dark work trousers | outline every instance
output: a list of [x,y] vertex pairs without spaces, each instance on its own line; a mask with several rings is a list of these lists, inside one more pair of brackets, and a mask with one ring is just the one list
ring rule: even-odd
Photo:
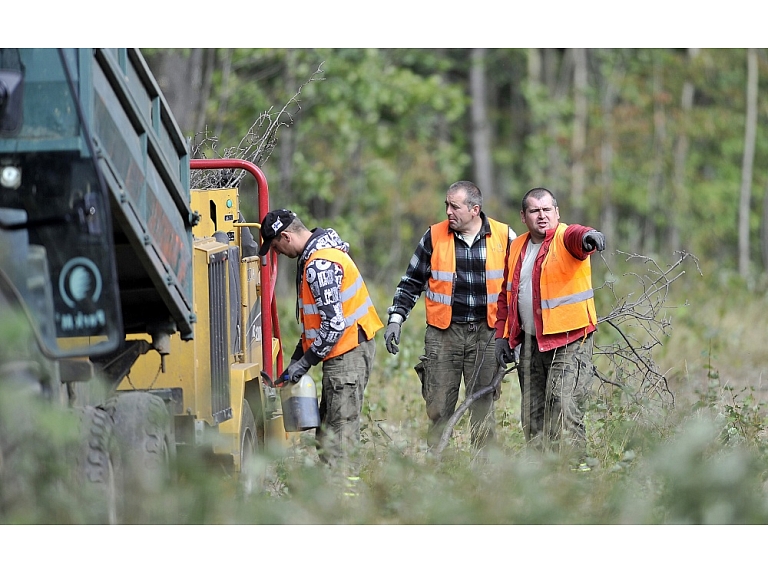
[[[456,410],[462,378],[464,383],[466,397],[478,389],[490,385],[496,368],[494,352],[494,329],[489,328],[485,320],[471,323],[452,323],[446,330],[427,325],[425,336],[425,352],[416,368],[422,382],[422,395],[426,402],[426,411],[430,421],[427,438],[429,447],[437,445],[447,422]],[[470,407],[470,439],[473,448],[480,449],[495,439],[494,395],[490,393],[476,400]]]
[[348,459],[360,444],[360,421],[365,391],[371,372],[375,355],[375,341],[371,339],[363,342],[351,350],[338,356],[325,360],[322,364],[322,390],[319,408],[320,418],[320,427],[315,431],[320,460],[334,467],[344,459]]
[[535,336],[525,333],[522,345],[518,375],[521,391],[521,421],[525,437],[528,442],[541,447],[549,446],[553,442],[562,439],[570,446],[580,451],[584,449],[586,441],[583,419],[585,403],[590,393],[593,374],[592,354],[593,350],[593,333],[567,345],[543,352],[539,351]]

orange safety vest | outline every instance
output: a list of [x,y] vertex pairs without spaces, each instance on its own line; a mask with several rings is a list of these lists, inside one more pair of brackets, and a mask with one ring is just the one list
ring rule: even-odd
[[[334,248],[325,248],[316,251],[308,258],[306,265],[318,258],[337,263],[343,267],[343,276],[340,295],[343,313],[346,327],[340,339],[324,359],[329,359],[340,355],[358,346],[358,324],[363,330],[369,341],[383,325],[370,298],[368,290],[356,265],[348,254]],[[302,328],[302,348],[306,352],[316,337],[322,323],[314,297],[305,278],[302,278],[301,300],[299,305]]]
[[[430,226],[433,249],[431,259],[431,272],[425,295],[426,318],[428,324],[441,329],[449,327],[452,315],[453,293],[456,277],[455,234],[449,228],[448,220]],[[504,263],[509,236],[509,226],[487,217],[491,230],[490,236],[486,236],[486,270],[487,320],[489,327],[494,327],[496,319],[497,301],[503,282]]]
[[[541,269],[540,289],[542,313],[543,334],[551,334],[568,332],[596,324],[597,317],[591,280],[591,265],[589,257],[582,261],[572,256],[565,247],[563,238],[567,225],[560,223],[550,244]],[[507,293],[517,297],[518,290],[513,288],[511,281],[526,240],[530,234],[526,233],[515,239],[510,247],[508,262],[509,276],[506,288]],[[506,326],[507,333],[509,329],[509,320]]]

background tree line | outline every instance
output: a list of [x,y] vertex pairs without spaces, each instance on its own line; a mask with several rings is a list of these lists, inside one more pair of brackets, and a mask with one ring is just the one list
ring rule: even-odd
[[[595,226],[606,232],[611,250],[672,257],[674,250],[685,250],[701,258],[703,268],[738,276],[752,286],[764,277],[768,264],[768,176],[763,169],[768,155],[768,135],[758,122],[768,111],[765,49],[518,49],[214,49],[196,48],[143,50],[185,135],[191,138],[206,132],[218,137],[220,149],[237,145],[263,111],[277,112],[301,89],[297,104],[289,107],[291,125],[280,127],[275,150],[262,167],[269,181],[272,207],[292,207],[311,225],[332,226],[351,243],[353,254],[369,281],[393,288],[425,227],[444,217],[443,202],[446,187],[459,178],[476,181],[484,193],[486,213],[510,223],[518,233],[525,231],[519,221],[520,197],[533,186],[544,186],[557,193],[563,221]],[[253,183],[246,178],[242,191],[246,217],[256,218]]]

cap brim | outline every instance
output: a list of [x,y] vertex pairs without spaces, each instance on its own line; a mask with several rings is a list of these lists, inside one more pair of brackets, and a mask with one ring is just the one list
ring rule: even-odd
[[259,250],[259,256],[263,257],[264,256],[268,253],[271,246],[272,240],[268,240],[263,242]]

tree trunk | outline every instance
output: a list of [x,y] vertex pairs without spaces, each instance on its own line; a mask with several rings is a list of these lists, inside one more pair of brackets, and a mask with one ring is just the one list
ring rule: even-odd
[[[292,129],[281,130],[277,143],[279,154],[279,188],[283,197],[286,202],[292,202],[294,198],[292,190],[293,172],[295,147],[295,139],[294,134],[298,129],[295,125]],[[288,49],[286,52],[286,58],[285,65],[283,69],[283,83],[288,94],[295,94],[298,89],[295,71],[297,64],[297,54],[295,49]]]
[[753,166],[755,151],[757,124],[758,74],[758,63],[757,50],[750,47],[747,51],[747,84],[746,91],[747,97],[746,108],[745,137],[738,220],[739,240],[738,266],[740,275],[746,279],[748,275],[750,260],[749,256],[750,206]]
[[761,247],[763,268],[764,274],[768,269],[768,186],[767,184],[764,194],[762,216],[761,225],[762,223],[761,236]]
[[537,84],[540,84],[542,80],[542,59],[541,54],[538,48],[532,48],[527,50],[527,74],[529,82],[533,82]]
[[203,63],[204,49],[196,48],[185,50],[165,50],[160,57],[159,72],[156,76],[158,83],[182,133],[189,136],[193,135],[196,125],[196,114],[200,107],[205,105],[206,99],[202,93],[203,83]]
[[221,89],[221,93],[219,99],[217,118],[217,122],[212,134],[217,137],[221,135],[223,131],[223,126],[230,95],[230,79],[232,67],[232,57],[233,49],[227,48],[222,51],[222,59],[221,68],[222,72]]
[[573,48],[574,68],[573,80],[574,88],[574,114],[571,147],[572,164],[571,169],[571,182],[572,212],[571,221],[583,223],[584,217],[585,169],[584,157],[586,146],[587,120],[588,112],[587,89],[588,85],[587,72],[587,52],[585,48]]
[[[693,83],[687,79],[683,84],[681,100],[681,111],[673,160],[673,177],[671,203],[673,207],[670,213],[671,222],[669,228],[668,243],[673,252],[680,250],[683,243],[681,235],[689,204],[689,198],[685,181],[685,170],[689,147],[688,132],[688,118],[692,109],[695,89]],[[689,66],[699,54],[700,49],[691,47],[688,51]]]
[[474,48],[471,52],[470,85],[471,99],[472,131],[472,148],[475,171],[475,182],[483,193],[484,199],[487,200],[494,196],[493,181],[491,125],[488,116],[487,99],[486,54],[487,48]]
[[619,59],[615,64],[610,50],[603,50],[600,59],[610,62],[605,68],[605,86],[602,99],[602,110],[603,136],[601,142],[601,164],[602,198],[600,209],[601,217],[601,229],[611,243],[617,240],[617,209],[614,197],[614,180],[613,167],[615,134],[613,116],[619,90],[620,82],[624,72],[623,65]]
[[[526,52],[527,78],[528,90],[525,99],[528,110],[528,122],[527,131],[522,140],[524,147],[526,139],[543,131],[544,127],[543,122],[535,111],[534,101],[544,94],[543,83],[543,62],[541,48],[529,48]],[[543,171],[546,167],[541,167],[538,158],[534,158],[525,166],[520,166],[530,179],[525,188],[526,190],[536,186],[543,185]]]
[[203,79],[200,98],[193,119],[194,135],[204,131],[206,123],[206,110],[207,104],[211,97],[213,73],[216,67],[216,48],[204,49]]
[[559,49],[544,49],[543,72],[549,98],[554,102],[557,113],[551,115],[547,121],[547,131],[551,142],[547,151],[547,165],[545,169],[545,178],[547,182],[541,184],[557,193],[565,189],[567,185],[567,168],[564,163],[559,143],[561,135],[560,131],[562,120],[560,113],[562,101],[567,97],[572,77],[571,70],[573,62],[572,52],[571,48],[562,53],[561,58]]
[[666,130],[666,110],[663,99],[663,72],[657,59],[654,59],[653,68],[653,122],[654,126],[653,139],[653,151],[651,171],[648,180],[646,211],[642,242],[645,254],[654,254],[658,248],[657,241],[657,218],[659,214],[660,199],[664,186],[664,172],[665,152],[667,135]]

